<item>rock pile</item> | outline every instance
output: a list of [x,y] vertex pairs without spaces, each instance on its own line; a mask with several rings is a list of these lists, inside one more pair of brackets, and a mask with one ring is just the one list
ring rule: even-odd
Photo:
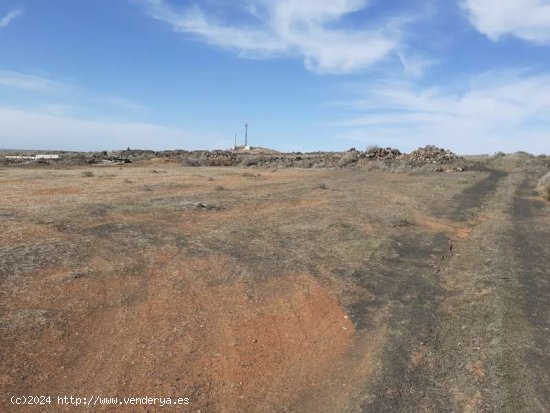
[[[428,146],[418,149],[409,155],[403,154],[397,149],[372,147],[364,151],[359,151],[353,148],[345,152],[278,153],[273,151],[259,152],[248,152],[225,150],[197,150],[193,151],[179,150],[160,151],[142,150],[127,150],[108,152],[61,152],[59,160],[55,160],[57,165],[110,164],[114,165],[127,163],[158,162],[177,162],[184,166],[229,166],[280,168],[338,168],[369,167],[369,165],[383,164],[385,168],[421,167],[425,165],[433,165],[438,169],[444,164],[446,169],[456,166],[456,160],[462,164],[464,160],[452,152],[433,146]],[[0,158],[0,165],[4,159]]]
[[402,158],[402,153],[397,149],[387,147],[389,148],[369,147],[366,152],[366,157],[370,160],[381,160],[379,161],[398,159]]
[[409,156],[409,161],[415,165],[436,164],[446,164],[455,162],[461,160],[462,158],[450,151],[445,149],[439,148],[433,145],[428,145],[423,148],[419,148],[411,153]]

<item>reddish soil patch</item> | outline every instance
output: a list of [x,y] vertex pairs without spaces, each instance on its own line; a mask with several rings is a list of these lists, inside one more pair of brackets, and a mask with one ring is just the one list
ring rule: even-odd
[[[64,277],[67,269],[55,268],[43,272],[34,282],[42,297],[41,306],[22,317],[13,306],[6,321],[17,331],[30,323],[44,330],[41,335],[20,336],[16,343],[25,354],[25,365],[36,363],[49,375],[28,377],[23,387],[13,387],[21,361],[11,358],[13,370],[1,379],[14,395],[24,391],[87,395],[122,396],[143,395],[191,398],[193,410],[230,412],[283,410],[329,412],[342,410],[353,405],[372,370],[374,357],[381,343],[381,333],[357,334],[349,318],[329,289],[307,274],[289,274],[273,279],[254,281],[244,276],[233,279],[226,278],[227,258],[221,257],[188,259],[179,257],[169,247],[150,251],[148,258],[151,264],[144,278],[138,280],[126,277],[85,276],[74,280]],[[90,271],[108,274],[114,265],[107,256],[94,258],[87,264]],[[129,409],[120,408],[116,411],[147,411],[134,407]],[[31,350],[47,348],[48,352]],[[60,300],[67,295],[73,299]]]

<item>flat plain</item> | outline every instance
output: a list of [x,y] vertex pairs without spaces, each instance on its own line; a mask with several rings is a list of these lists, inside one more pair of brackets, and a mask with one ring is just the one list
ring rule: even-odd
[[[6,167],[0,170],[0,396],[2,412],[45,411],[151,412],[156,411],[232,412],[550,412],[550,203],[535,196],[536,175],[520,168],[484,168],[458,173],[394,173],[390,171],[357,169],[283,169],[162,166],[39,168]],[[11,395],[71,395],[81,397],[189,397],[186,407],[130,406],[16,406],[9,403]]]

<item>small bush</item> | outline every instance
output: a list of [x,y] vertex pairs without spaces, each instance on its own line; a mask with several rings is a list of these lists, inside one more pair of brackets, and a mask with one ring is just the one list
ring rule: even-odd
[[91,171],[86,171],[82,172],[81,176],[84,177],[93,177],[94,175],[95,174]]
[[328,189],[327,185],[325,183],[321,183],[316,187],[319,189],[325,190]]
[[214,158],[211,158],[207,160],[207,165],[210,166],[231,166],[235,163],[234,162],[230,157],[218,157]]
[[546,200],[550,201],[550,172],[548,172],[539,180],[537,186],[537,190],[541,197],[545,199]]
[[198,159],[192,158],[186,158],[182,160],[181,165],[183,166],[194,167],[198,167],[200,166],[200,162]]
[[214,188],[216,191],[221,191],[225,190],[224,186],[219,185]]
[[241,165],[246,167],[247,166],[254,166],[258,164],[261,160],[261,157],[257,156],[250,156],[246,155],[248,156],[242,158]]
[[369,161],[366,165],[365,167],[367,171],[379,170],[383,170],[386,171],[390,169],[388,165],[385,162],[376,160],[374,161]]

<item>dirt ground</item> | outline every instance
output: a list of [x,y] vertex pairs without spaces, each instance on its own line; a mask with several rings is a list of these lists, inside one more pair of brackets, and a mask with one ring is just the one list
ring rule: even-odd
[[[533,189],[538,176],[521,169],[472,171],[461,173],[393,173],[380,170],[193,168],[162,164],[152,167],[0,168],[0,412],[172,412],[550,412],[550,203],[537,198]],[[189,398],[189,404],[173,406],[123,404],[123,397]],[[51,395],[51,405],[14,405],[12,397]],[[81,406],[57,404],[57,396],[81,397]],[[115,406],[101,403],[112,396],[118,398]]]

